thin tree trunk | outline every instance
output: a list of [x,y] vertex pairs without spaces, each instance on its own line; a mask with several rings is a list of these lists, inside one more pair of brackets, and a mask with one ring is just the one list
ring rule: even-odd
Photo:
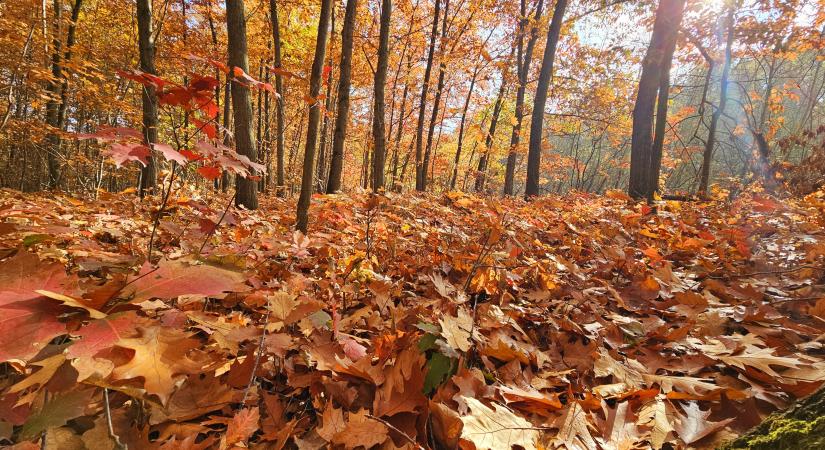
[[[402,97],[398,122],[394,144],[393,153],[392,189],[400,191],[400,186],[396,185],[396,180],[397,180],[400,156],[399,152],[406,110],[406,104],[409,91],[409,82],[405,81]],[[411,59],[407,59],[407,73],[409,73],[411,66]]]
[[384,189],[386,147],[385,124],[385,87],[387,75],[389,54],[389,40],[392,5],[391,0],[382,0],[380,23],[380,28],[378,52],[378,59],[374,81],[374,92],[373,137],[374,141],[373,164],[373,191],[378,192]]
[[502,103],[506,87],[506,77],[503,73],[502,80],[494,106],[489,131],[485,143],[485,151],[480,157],[478,165],[478,171],[474,186],[474,189],[477,193],[483,191],[486,180],[486,175],[489,157],[493,146],[498,120],[502,107]]
[[[72,10],[71,21],[68,27],[66,43],[66,49],[64,55],[64,64],[71,62],[73,47],[76,41],[76,34],[77,24],[82,5],[82,0],[75,0]],[[60,103],[58,112],[57,125],[58,129],[63,130],[66,128],[66,115],[68,95],[68,77],[64,76],[61,83],[60,96]]]
[[[155,62],[155,31],[153,26],[152,7],[152,0],[137,0],[138,37],[140,58],[140,70],[146,73],[156,75]],[[142,118],[144,141],[149,147],[158,142],[158,100],[154,88],[149,86],[142,86]],[[150,154],[147,158],[147,163],[141,170],[139,193],[141,198],[155,189],[157,184],[157,178],[156,159]]]
[[551,22],[548,31],[547,40],[534,99],[534,107],[532,112],[526,183],[525,190],[525,199],[539,195],[539,184],[542,142],[544,111],[547,99],[547,94],[552,74],[556,48],[559,40],[563,18],[567,4],[567,0],[557,0]]
[[658,159],[654,157],[653,131],[654,115],[658,95],[664,102],[660,100],[657,121],[661,118],[663,130],[666,123],[667,101],[668,92],[662,93],[663,83],[665,92],[669,89],[669,62],[666,57],[673,55],[669,50],[671,41],[674,47],[685,2],[684,0],[661,0],[658,6],[652,36],[643,63],[636,100],[633,112],[633,123],[631,147],[631,162],[628,193],[631,197],[638,199],[652,197],[651,190],[656,182],[652,179],[655,162],[661,160],[661,153]]
[[47,151],[48,183],[48,189],[58,189],[60,174],[59,157],[61,141],[58,128],[58,123],[60,92],[63,78],[62,69],[62,2],[58,0],[53,0],[53,26],[51,67],[52,77],[47,89],[49,94],[46,110],[47,124],[55,129],[49,135],[49,147]]
[[[521,0],[521,14],[520,29],[517,47],[518,56],[517,61],[518,85],[515,108],[515,122],[513,126],[505,173],[504,195],[514,195],[515,173],[517,158],[517,148],[520,142],[520,136],[524,113],[524,104],[529,73],[534,48],[539,34],[538,28],[535,24],[531,27],[530,36],[526,49],[522,54],[523,39],[529,20],[526,14],[526,0]],[[534,24],[540,20],[543,9],[543,0],[538,0],[534,17]]]
[[297,208],[296,223],[296,229],[306,234],[309,219],[308,215],[311,197],[313,192],[315,161],[318,129],[320,120],[320,107],[318,99],[320,92],[322,75],[328,34],[332,0],[322,0],[315,51],[310,77],[310,89],[309,96],[314,103],[310,105],[303,165],[301,190]]
[[731,65],[731,52],[734,39],[735,17],[736,8],[732,3],[729,8],[726,20],[728,32],[727,36],[722,73],[720,83],[720,97],[718,109],[713,113],[708,133],[708,137],[703,154],[703,161],[700,172],[700,182],[698,192],[701,197],[706,197],[710,178],[711,166],[718,122],[725,109],[727,101],[728,81]]
[[[284,139],[285,128],[284,121],[284,110],[283,87],[282,74],[275,72],[276,110],[276,187],[278,196],[285,196],[285,179],[284,160],[285,156]],[[273,56],[273,64],[275,68],[281,69],[281,51],[280,30],[276,0],[269,1],[272,26],[274,55]]]
[[438,118],[442,94],[445,82],[446,68],[446,60],[447,54],[446,49],[447,27],[449,12],[449,0],[445,0],[443,15],[442,14],[441,44],[439,50],[440,55],[438,80],[427,135],[427,141],[423,158],[424,174],[424,185],[426,189],[427,177],[426,172],[430,164],[434,132],[436,123]]
[[343,155],[349,118],[351,69],[353,42],[353,33],[357,8],[357,0],[347,0],[342,36],[341,58],[335,123],[328,181],[327,186],[327,193],[333,193],[341,189],[343,166]]
[[649,183],[646,194],[648,202],[652,202],[656,193],[659,189],[659,181],[665,134],[666,133],[670,83],[670,73],[678,35],[684,10],[685,0],[677,0],[678,17],[671,19],[679,23],[672,23],[666,38],[665,53],[663,57],[659,83],[655,129],[652,150]]
[[419,106],[419,110],[416,133],[415,149],[416,163],[416,191],[426,191],[426,169],[423,158],[423,131],[429,85],[431,75],[435,49],[435,44],[438,37],[438,23],[440,11],[440,0],[435,0],[435,8],[433,14],[433,22],[427,60],[422,87]]
[[[333,64],[332,60],[334,39],[330,39],[330,51],[326,53],[329,55],[328,62],[329,72],[325,81],[326,85],[325,103],[321,129],[320,141],[318,153],[316,172],[316,180],[317,186],[316,190],[319,194],[325,192],[325,185],[327,181],[327,163],[328,131],[330,118],[329,113],[331,106],[332,98]],[[335,32],[335,12],[334,7],[331,16],[330,36],[334,36]]]
[[450,180],[450,188],[451,190],[455,189],[459,165],[463,144],[466,119],[467,114],[474,89],[480,66],[477,66],[473,73],[467,95],[464,104],[461,117],[457,144],[452,173]]
[[[248,86],[235,82],[231,90],[233,105],[235,143],[237,152],[248,157],[252,161],[257,161],[257,150],[253,135],[252,124],[253,116],[252,105]],[[226,6],[228,41],[229,66],[231,70],[238,68],[248,73],[248,59],[245,8],[243,0],[226,0]],[[252,210],[258,208],[256,182],[248,178],[236,176],[236,205]]]

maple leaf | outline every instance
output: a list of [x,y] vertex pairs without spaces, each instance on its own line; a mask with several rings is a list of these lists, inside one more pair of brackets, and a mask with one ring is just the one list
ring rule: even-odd
[[121,339],[117,342],[118,346],[134,350],[134,355],[129,362],[114,369],[112,375],[115,379],[122,380],[143,377],[146,391],[159,397],[162,403],[166,404],[181,374],[190,373],[196,373],[200,367],[186,355],[188,351],[199,346],[199,342],[183,331],[162,327],[155,326],[147,328],[140,328],[141,336],[134,338]]
[[717,422],[713,422],[708,419],[712,411],[702,411],[699,407],[697,402],[693,401],[687,403],[683,408],[685,412],[684,417],[677,412],[678,419],[673,426],[680,438],[687,444],[691,444],[709,435],[723,427],[727,424],[734,420],[734,418],[730,418]]
[[537,450],[536,443],[540,436],[539,431],[533,428],[532,424],[526,420],[516,415],[506,407],[495,404],[490,408],[474,398],[463,397],[463,401],[469,406],[470,414],[461,417],[464,426],[461,439],[469,441],[479,450],[492,449],[492,450],[509,449],[514,445],[518,445],[527,450]]
[[71,334],[79,337],[67,350],[66,355],[68,359],[94,357],[99,351],[109,349],[122,338],[133,337],[137,334],[136,326],[145,322],[135,312],[131,311],[112,315],[102,319],[92,321]]
[[144,265],[138,278],[127,287],[126,294],[132,296],[132,302],[137,303],[154,298],[175,298],[182,295],[192,295],[215,296],[227,292],[245,290],[242,283],[246,279],[241,273],[203,264],[193,265],[183,260],[169,260],[163,259],[155,270],[148,265]]
[[184,155],[177,151],[173,149],[171,145],[160,143],[153,143],[152,146],[153,149],[160,152],[164,157],[168,161],[173,161],[181,165],[185,165],[188,163],[188,159]]

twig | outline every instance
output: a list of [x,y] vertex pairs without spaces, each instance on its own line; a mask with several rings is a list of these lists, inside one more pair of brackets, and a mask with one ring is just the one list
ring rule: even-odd
[[106,416],[108,432],[110,438],[114,441],[116,448],[123,450],[128,450],[127,446],[121,442],[118,436],[114,433],[111,414],[110,406],[109,401],[108,388],[104,388],[104,404]]
[[229,209],[233,203],[237,195],[237,190],[234,195],[230,199],[218,221],[215,225],[210,231],[205,238],[198,250],[197,255],[200,255],[203,249],[207,242],[215,233],[225,217]]
[[267,311],[263,328],[262,334],[259,340],[257,351],[255,357],[255,362],[251,373],[249,382],[244,392],[243,398],[241,404],[245,404],[249,392],[254,382],[256,377],[256,373],[259,366],[261,357],[263,352],[263,348],[264,342],[266,335],[266,328],[268,324],[271,311]]
[[413,439],[408,435],[399,429],[388,422],[382,419],[377,417],[370,414],[366,414],[365,417],[372,419],[385,425],[385,426],[399,434],[406,440],[421,450],[426,450],[423,446]]
[[151,263],[151,259],[154,240],[161,215],[165,209],[172,189],[175,176],[175,172],[177,165],[173,160],[172,165],[172,169],[168,188],[165,193],[164,197],[156,216],[154,220],[147,253],[147,261]]
[[785,297],[773,296],[769,294],[764,294],[769,301],[768,303],[771,304],[797,302],[812,301],[816,300],[825,299],[825,295],[816,296],[808,297],[797,297],[799,298]]

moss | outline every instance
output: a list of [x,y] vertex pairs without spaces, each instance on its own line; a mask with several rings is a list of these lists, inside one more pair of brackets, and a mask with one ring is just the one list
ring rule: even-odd
[[825,389],[815,394],[784,413],[772,415],[761,424],[746,434],[721,446],[719,450],[772,450],[825,449]]

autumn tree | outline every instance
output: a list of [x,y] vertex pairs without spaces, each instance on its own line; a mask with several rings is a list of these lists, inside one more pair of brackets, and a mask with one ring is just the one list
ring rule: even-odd
[[542,147],[543,123],[548,90],[552,75],[556,48],[559,40],[563,19],[567,4],[567,0],[557,0],[548,32],[539,78],[537,84],[531,121],[530,138],[525,193],[525,199],[539,195],[540,172]]
[[350,86],[352,70],[353,35],[357,10],[357,0],[347,0],[342,35],[341,55],[339,67],[338,92],[332,148],[327,186],[327,193],[333,193],[341,189],[343,166],[344,148],[349,120],[350,98]]
[[[517,158],[517,151],[521,138],[521,127],[524,115],[524,107],[526,90],[533,52],[539,34],[537,24],[541,17],[543,8],[543,0],[538,0],[532,22],[527,14],[527,0],[520,0],[520,16],[516,47],[517,51],[516,68],[518,83],[515,107],[515,114],[505,172],[504,195],[514,195],[515,173]],[[530,36],[525,49],[524,39],[529,24],[530,26]]]
[[[633,112],[630,177],[628,192],[633,198],[646,198],[651,200],[658,184],[658,178],[664,129],[666,122],[670,67],[685,3],[685,0],[661,0],[658,6],[652,36],[642,66],[642,71]],[[658,98],[656,133],[656,139],[658,150],[654,150],[654,139],[653,132],[654,112]]]
[[727,36],[724,51],[722,71],[720,82],[720,90],[718,107],[714,110],[708,130],[708,136],[706,140],[702,158],[702,162],[698,189],[697,193],[704,198],[707,194],[710,179],[711,167],[716,139],[717,127],[721,118],[725,111],[728,98],[729,79],[732,61],[732,48],[735,37],[735,27],[736,23],[735,16],[738,5],[738,0],[730,2],[725,20],[725,25]]
[[276,143],[276,185],[277,195],[282,196],[286,195],[285,188],[285,148],[284,135],[285,131],[284,98],[283,78],[282,74],[283,70],[282,66],[280,26],[277,4],[276,0],[269,0],[273,47],[273,63],[275,70],[275,97],[276,125],[275,129]]
[[[152,0],[137,0],[137,15],[140,70],[148,74],[156,75],[155,60],[155,33],[153,21]],[[141,90],[142,112],[142,121],[144,140],[149,147],[158,142],[158,100],[154,87],[144,85]],[[149,193],[155,188],[157,181],[156,161],[152,153],[146,158],[147,162],[141,169],[139,188],[139,193],[141,197]]]
[[425,191],[427,180],[427,168],[425,165],[423,151],[423,134],[428,92],[434,57],[436,42],[438,38],[438,30],[441,0],[435,0],[432,25],[426,63],[419,104],[418,116],[415,139],[416,186],[416,191]]
[[373,166],[373,189],[376,193],[384,188],[386,148],[385,125],[385,87],[388,65],[390,24],[392,5],[391,0],[382,0],[378,53],[378,60],[374,80],[374,100],[373,127],[372,125],[374,143]]
[[309,114],[303,163],[301,189],[297,207],[296,229],[305,233],[308,226],[308,213],[313,190],[315,166],[315,154],[317,143],[318,128],[320,123],[321,105],[319,97],[321,87],[327,40],[332,4],[332,0],[322,0],[313,62],[310,74],[309,98],[311,103],[309,109]]

